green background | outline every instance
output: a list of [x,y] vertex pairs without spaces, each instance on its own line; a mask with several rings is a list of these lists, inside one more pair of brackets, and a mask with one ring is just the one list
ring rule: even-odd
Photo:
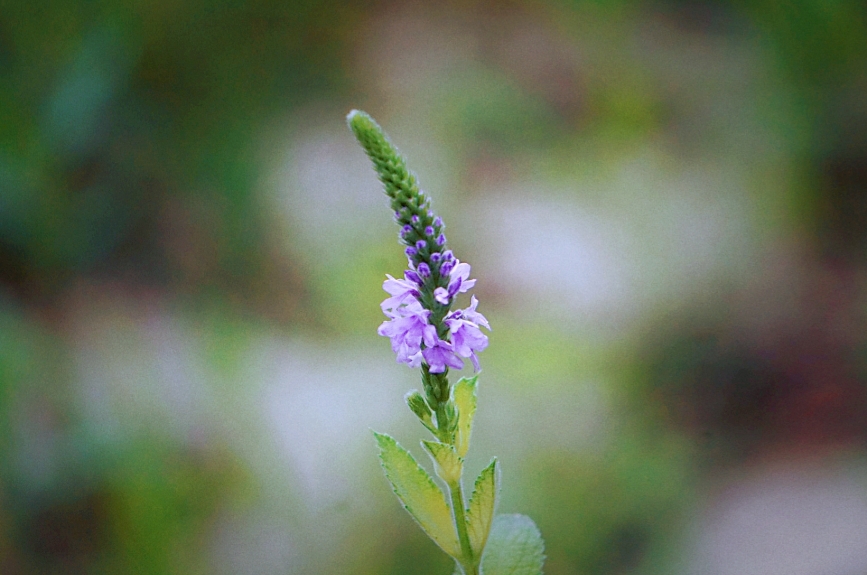
[[401,400],[418,375],[395,363],[387,341],[377,336],[384,274],[399,275],[405,266],[385,197],[343,119],[353,107],[371,112],[402,150],[446,223],[451,247],[473,266],[480,306],[494,327],[482,363],[475,437],[467,466],[475,474],[496,454],[504,469],[501,512],[531,515],[547,540],[547,574],[677,573],[690,556],[693,521],[731,480],[779,460],[829,469],[860,463],[865,446],[864,326],[867,230],[867,32],[864,4],[852,1],[654,2],[615,1],[363,2],[20,0],[0,5],[0,573],[238,573],[447,574],[450,563],[400,509],[378,467],[371,429],[393,434],[415,453],[422,430]]

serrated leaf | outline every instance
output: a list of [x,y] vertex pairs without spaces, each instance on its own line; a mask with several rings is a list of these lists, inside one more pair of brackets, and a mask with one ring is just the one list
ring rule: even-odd
[[467,515],[468,532],[474,556],[478,557],[484,549],[488,538],[494,513],[497,491],[499,483],[497,461],[495,458],[479,475],[476,480]]
[[458,456],[465,457],[469,448],[473,419],[475,414],[477,401],[476,392],[478,375],[467,378],[461,378],[456,384],[453,390],[453,399],[458,411],[458,424],[455,439],[455,446]]
[[541,575],[544,561],[544,543],[538,529],[532,520],[525,515],[516,514],[512,515],[498,515],[494,520],[482,561],[481,565],[483,575]]
[[453,446],[448,444],[432,441],[423,440],[422,444],[431,456],[436,468],[437,474],[450,485],[461,478],[463,461],[458,456]]
[[396,442],[391,436],[374,432],[380,451],[381,464],[397,496],[403,504],[405,508],[431,539],[452,557],[460,557],[460,548],[452,520],[451,511],[446,501],[445,495],[429,474],[417,462],[413,456]]

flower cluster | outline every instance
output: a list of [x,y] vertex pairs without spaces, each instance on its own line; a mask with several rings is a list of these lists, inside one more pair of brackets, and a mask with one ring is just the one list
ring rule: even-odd
[[[392,349],[396,353],[398,362],[405,363],[413,367],[419,367],[423,361],[428,365],[431,373],[443,373],[447,367],[460,369],[464,366],[461,357],[470,359],[478,372],[479,364],[476,353],[487,348],[488,338],[480,331],[480,326],[490,329],[489,323],[483,315],[475,310],[479,301],[472,295],[470,307],[462,310],[447,311],[440,324],[431,323],[432,310],[424,307],[420,301],[425,285],[420,269],[424,262],[416,268],[410,260],[410,269],[405,272],[404,279],[396,279],[389,275],[382,288],[391,295],[381,305],[383,311],[389,319],[380,325],[378,333],[391,339]],[[449,249],[443,253],[443,263],[439,271],[449,278],[447,287],[437,287],[434,291],[436,306],[449,307],[455,295],[468,291],[475,283],[475,279],[469,279],[470,265],[457,260]]]
[[420,190],[415,175],[408,170],[405,161],[372,118],[363,112],[353,111],[347,117],[348,124],[371,160],[390,200],[396,223],[400,226],[399,241],[404,244],[409,267],[402,281],[389,276],[382,287],[391,295],[382,304],[382,309],[389,319],[379,327],[378,333],[390,338],[398,361],[416,367],[426,364],[431,374],[444,373],[448,367],[462,369],[462,358],[470,359],[478,372],[479,366],[476,353],[486,348],[488,341],[479,326],[491,329],[484,316],[476,311],[477,301],[474,296],[468,309],[452,311],[451,307],[455,296],[472,288],[476,281],[469,278],[470,266],[459,261],[447,247],[443,221],[431,211],[430,199]]

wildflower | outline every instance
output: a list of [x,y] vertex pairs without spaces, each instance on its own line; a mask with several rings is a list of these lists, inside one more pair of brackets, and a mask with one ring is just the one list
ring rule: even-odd
[[471,266],[457,259],[447,247],[443,220],[432,211],[429,198],[419,189],[416,178],[406,167],[406,163],[375,122],[364,113],[353,111],[348,117],[349,125],[372,161],[390,199],[396,223],[400,226],[399,241],[404,244],[409,267],[402,280],[388,276],[382,287],[390,295],[380,306],[389,319],[380,325],[378,334],[389,337],[398,362],[427,369],[431,374],[444,374],[448,368],[462,369],[463,358],[471,360],[476,371],[480,368],[477,353],[487,348],[488,340],[479,327],[491,328],[484,316],[476,311],[478,300],[473,296],[469,308],[454,311],[450,309],[456,296],[473,288],[477,280],[469,278]]
[[446,316],[444,322],[449,328],[449,332],[454,352],[458,355],[471,360],[475,370],[479,371],[480,367],[476,353],[485,349],[488,344],[488,338],[480,331],[479,326],[490,329],[487,319],[480,313],[475,311],[479,301],[472,295],[470,308],[453,312]]
[[418,367],[422,361],[421,346],[423,340],[431,341],[436,335],[435,328],[427,322],[430,314],[429,310],[424,309],[418,301],[413,298],[409,302],[385,312],[390,319],[382,323],[378,329],[378,333],[391,339],[392,348],[396,355],[398,363],[405,363],[413,367]]
[[452,342],[442,340],[437,337],[431,345],[426,342],[427,347],[422,350],[423,357],[429,366],[430,373],[442,373],[446,371],[446,366],[461,369],[464,363],[455,355]]
[[383,284],[383,289],[392,296],[382,302],[381,307],[383,311],[396,309],[402,304],[407,303],[410,298],[416,299],[419,295],[419,284],[405,277],[403,280],[396,279],[386,273],[387,279]]

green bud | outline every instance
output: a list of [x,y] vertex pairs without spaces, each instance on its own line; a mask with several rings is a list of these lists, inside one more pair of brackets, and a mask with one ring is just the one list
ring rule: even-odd
[[432,416],[432,412],[424,398],[418,390],[413,390],[405,395],[405,399],[406,403],[416,416],[429,428],[433,426]]
[[420,192],[416,177],[407,169],[406,161],[373,118],[361,110],[352,110],[347,117],[347,123],[361,145],[373,163],[374,168],[385,187],[386,194],[392,199],[392,209],[397,212],[407,212],[401,224],[408,223],[412,215],[417,215],[424,220],[424,225],[429,225],[431,219],[428,215],[429,201]]

